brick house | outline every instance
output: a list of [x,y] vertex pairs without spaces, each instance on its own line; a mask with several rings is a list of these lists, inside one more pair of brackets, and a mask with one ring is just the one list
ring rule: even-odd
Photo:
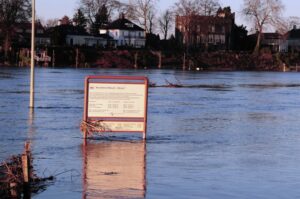
[[230,8],[225,8],[223,9],[219,9],[215,16],[204,16],[200,15],[184,16],[176,16],[175,36],[178,41],[184,45],[191,47],[203,49],[226,50],[231,49],[232,45],[232,32],[234,27],[235,21],[235,13],[231,13]]

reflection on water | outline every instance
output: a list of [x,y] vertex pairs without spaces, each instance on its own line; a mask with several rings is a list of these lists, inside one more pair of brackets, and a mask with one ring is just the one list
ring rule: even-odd
[[110,198],[116,198],[120,197],[125,198],[144,198],[146,190],[146,146],[145,142],[101,142],[99,143],[86,143],[82,145],[83,161],[83,199]]

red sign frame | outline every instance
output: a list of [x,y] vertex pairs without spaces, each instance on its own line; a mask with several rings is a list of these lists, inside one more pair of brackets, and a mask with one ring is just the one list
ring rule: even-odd
[[[143,139],[146,139],[147,123],[148,89],[149,82],[147,77],[139,76],[87,76],[85,79],[85,83],[84,106],[84,114],[83,119],[85,122],[96,121],[101,121],[109,123],[110,122],[118,122],[123,123],[130,122],[143,123],[143,131],[132,131],[116,130],[112,131],[112,130],[106,132],[113,133],[143,133]],[[145,87],[144,110],[144,116],[142,117],[101,117],[91,118],[88,116],[89,104],[89,84],[92,83],[107,84],[118,85],[116,84],[122,85],[126,84],[137,85],[144,85]],[[87,136],[87,132],[84,132],[84,137],[86,140]],[[102,131],[105,132],[107,131]]]

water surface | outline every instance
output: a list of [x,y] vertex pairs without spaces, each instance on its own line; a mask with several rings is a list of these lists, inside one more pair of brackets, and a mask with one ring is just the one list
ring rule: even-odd
[[[67,199],[80,198],[211,198],[223,199],[242,198],[248,199],[259,198],[300,198],[300,192],[300,137],[299,133],[300,127],[300,73],[246,72],[191,72],[160,70],[47,69],[41,68],[36,69],[36,107],[34,114],[30,114],[28,107],[29,101],[29,69],[0,69],[0,122],[1,126],[0,137],[0,161],[4,160],[13,154],[21,154],[25,140],[31,140],[35,167],[39,176],[56,175],[55,184],[33,198],[63,198]],[[145,75],[158,86],[165,85],[167,81],[187,86],[182,88],[169,88],[163,87],[149,88],[148,139],[145,145],[139,141],[139,136],[122,135],[105,137],[100,136],[91,141],[84,147],[79,128],[83,112],[84,78],[88,75]]]

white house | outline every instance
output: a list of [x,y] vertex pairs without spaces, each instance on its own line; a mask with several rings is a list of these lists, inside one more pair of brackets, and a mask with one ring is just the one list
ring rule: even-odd
[[116,20],[111,23],[106,27],[99,30],[101,35],[102,34],[107,34],[115,40],[118,47],[121,46],[127,46],[137,48],[141,48],[145,47],[146,41],[146,39],[145,30],[128,20],[123,17]]
[[71,34],[66,36],[66,44],[72,46],[74,45],[79,46],[100,47],[105,47],[107,44],[107,38],[102,37],[98,36],[94,36],[86,34],[82,35]]

